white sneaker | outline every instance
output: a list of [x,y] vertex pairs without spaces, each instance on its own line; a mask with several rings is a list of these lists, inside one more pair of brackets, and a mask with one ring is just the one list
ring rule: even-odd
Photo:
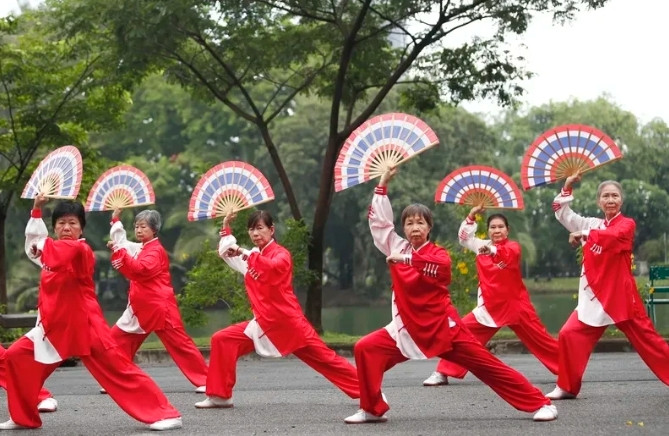
[[544,396],[552,400],[575,399],[576,395],[573,394],[556,386],[554,390]]
[[160,431],[176,429],[182,428],[182,421],[181,416],[177,418],[173,418],[165,419],[152,423],[149,427],[151,430]]
[[9,420],[2,423],[0,423],[0,430],[7,430],[24,429],[29,428],[23,426],[16,423],[11,419],[9,419]]
[[107,394],[107,392],[104,388],[100,388],[99,392],[101,393],[99,394]]
[[198,393],[206,393],[206,385],[204,386],[200,386],[195,389],[195,392]]
[[38,411],[44,413],[54,412],[58,409],[58,404],[56,399],[52,397],[45,399],[38,404]]
[[423,386],[436,386],[447,385],[449,384],[448,379],[448,377],[436,371],[435,371],[425,380],[423,382]]
[[551,404],[552,405],[547,405],[543,406],[534,414],[533,419],[535,421],[551,421],[557,419],[558,415],[556,406]]
[[195,407],[203,409],[210,408],[233,408],[233,401],[231,397],[227,399],[219,397],[211,396],[206,396],[205,400],[195,403]]
[[377,416],[367,412],[361,409],[360,409],[354,414],[344,419],[345,423],[350,424],[375,423],[379,423],[386,422],[387,418],[385,415],[381,416]]

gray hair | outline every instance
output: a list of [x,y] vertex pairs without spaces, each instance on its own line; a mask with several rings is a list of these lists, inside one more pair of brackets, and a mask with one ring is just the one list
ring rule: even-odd
[[157,234],[161,227],[161,216],[159,212],[155,210],[144,210],[137,214],[134,220],[135,224],[140,221],[145,221],[150,228]]
[[618,182],[613,180],[607,180],[600,183],[597,189],[597,199],[598,201],[600,197],[602,192],[605,187],[611,185],[615,187],[619,192],[622,200],[623,199],[624,201],[624,197],[622,185]]

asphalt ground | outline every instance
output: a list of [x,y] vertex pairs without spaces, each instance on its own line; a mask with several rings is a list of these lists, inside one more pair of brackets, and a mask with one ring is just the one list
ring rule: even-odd
[[[386,373],[383,388],[391,407],[386,424],[345,425],[343,419],[357,410],[358,402],[350,399],[298,359],[244,359],[239,362],[233,409],[194,409],[194,403],[202,399],[173,364],[167,363],[141,365],[161,386],[171,401],[182,413],[184,428],[167,433],[183,435],[376,435],[575,435],[669,435],[669,389],[651,373],[635,352],[615,353],[594,353],[585,376],[583,391],[577,400],[557,401],[559,420],[545,423],[533,423],[530,414],[515,410],[470,374],[463,380],[453,380],[449,386],[423,388],[422,381],[433,371],[436,361],[410,361],[397,366]],[[59,411],[43,415],[42,429],[17,431],[22,435],[128,435],[151,434],[147,426],[130,418],[107,396],[99,393],[97,384],[82,366],[59,368],[46,382],[59,402]],[[553,389],[555,378],[533,356],[525,354],[502,354],[500,358],[523,373],[545,393]],[[5,407],[0,412],[0,420],[5,421],[9,416]],[[6,405],[6,394],[2,390],[0,398]]]

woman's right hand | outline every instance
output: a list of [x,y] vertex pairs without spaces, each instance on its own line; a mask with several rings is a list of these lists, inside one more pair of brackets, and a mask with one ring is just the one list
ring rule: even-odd
[[235,212],[230,212],[224,216],[223,225],[224,228],[229,226],[232,221],[237,217],[237,213]]
[[122,209],[120,208],[115,208],[112,215],[112,219],[119,219],[122,212]]
[[44,204],[48,201],[48,199],[44,194],[40,193],[35,197],[34,201],[34,205],[33,208],[36,209],[41,209]]
[[564,191],[568,191],[572,188],[573,184],[580,181],[582,177],[582,175],[580,171],[575,172],[577,173],[571,175],[566,178],[564,186]]
[[468,214],[468,218],[472,221],[476,220],[475,219],[477,214],[479,214],[483,213],[485,209],[483,205],[477,205],[473,207],[472,208]]
[[394,167],[391,167],[383,173],[380,180],[378,185],[384,188],[397,173],[398,169],[396,166],[392,166]]

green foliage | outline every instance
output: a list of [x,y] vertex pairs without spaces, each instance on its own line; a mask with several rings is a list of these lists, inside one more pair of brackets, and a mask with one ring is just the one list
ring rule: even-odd
[[293,281],[295,287],[306,287],[314,280],[318,280],[314,272],[309,270],[307,266],[308,246],[310,242],[309,231],[305,224],[302,220],[298,221],[290,218],[285,221],[286,231],[281,240],[281,244],[291,252],[293,263]]
[[467,314],[475,307],[478,287],[478,278],[474,253],[460,246],[456,243],[449,242],[445,244],[448,249],[452,264],[451,271],[451,282],[449,289],[452,302],[458,310],[459,315]]
[[242,276],[227,266],[219,256],[217,249],[212,249],[210,244],[206,243],[203,248],[194,267],[187,274],[188,282],[183,291],[178,297],[181,312],[185,323],[192,326],[198,326],[206,324],[206,315],[203,310],[222,302],[230,309],[230,316],[232,323],[251,318],[250,308],[246,296]]
[[[230,318],[232,323],[251,318],[252,316],[242,276],[227,266],[218,254],[217,247],[213,247],[207,240],[199,253],[195,265],[187,274],[187,283],[182,294],[178,296],[181,312],[185,322],[189,325],[197,326],[206,324],[206,314],[203,309],[222,303],[226,305],[230,311]],[[290,250],[293,261],[293,280],[295,286],[306,286],[314,277],[313,273],[308,270],[306,263],[309,238],[308,230],[303,222],[289,219],[285,223],[286,230],[281,238],[277,238],[283,246]],[[250,211],[241,211],[231,225],[232,231],[238,240],[239,246],[249,246],[250,242],[246,228],[246,224]]]

